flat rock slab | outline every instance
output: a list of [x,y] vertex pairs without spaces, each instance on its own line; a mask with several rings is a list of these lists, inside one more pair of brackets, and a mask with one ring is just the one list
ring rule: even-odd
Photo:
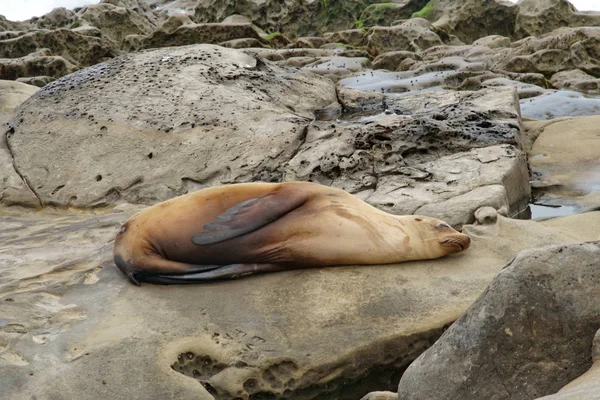
[[555,246],[523,251],[496,276],[484,293],[459,320],[454,323],[435,344],[418,358],[403,375],[398,388],[399,399],[529,399],[553,393],[589,369],[592,363],[590,352],[594,335],[600,326],[600,306],[597,300],[600,293],[600,241],[575,245]]
[[325,268],[269,274],[239,280],[187,286],[132,286],[112,264],[111,245],[118,228],[138,207],[123,207],[104,213],[31,212],[6,209],[0,211],[0,315],[0,397],[16,399],[45,398],[191,398],[210,399],[209,391],[221,399],[270,397],[304,399],[333,395],[349,400],[395,384],[402,370],[440,335],[480,295],[497,272],[521,249],[556,243],[574,243],[599,237],[600,213],[587,214],[588,230],[581,229],[581,222],[559,219],[554,226],[499,217],[494,224],[465,227],[474,241],[467,253],[442,259],[385,266]]

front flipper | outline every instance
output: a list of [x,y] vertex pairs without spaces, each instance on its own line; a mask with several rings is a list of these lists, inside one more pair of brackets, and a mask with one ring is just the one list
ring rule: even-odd
[[215,221],[205,225],[203,231],[193,235],[191,239],[194,244],[201,245],[213,244],[237,237],[256,230],[266,225],[299,207],[307,201],[309,195],[297,189],[286,187],[260,197],[254,198],[241,202],[230,208],[220,215],[216,217]]
[[290,266],[282,263],[277,264],[273,263],[264,263],[260,264],[252,263],[250,264],[232,264],[223,266],[219,268],[207,271],[195,273],[191,273],[180,275],[149,275],[142,277],[145,281],[156,284],[187,284],[200,283],[206,281],[225,279],[234,279],[249,275],[260,273],[282,271],[292,269]]

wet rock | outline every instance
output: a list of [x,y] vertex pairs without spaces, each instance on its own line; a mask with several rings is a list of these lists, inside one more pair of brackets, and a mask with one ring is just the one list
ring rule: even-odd
[[543,190],[543,195],[536,196],[537,202],[553,205],[571,205],[583,210],[595,207],[600,203],[600,138],[597,133],[600,116],[569,118],[545,122],[527,122],[528,135],[537,137],[529,153],[530,167],[535,178],[532,183],[537,188]]
[[438,35],[434,32],[433,27],[429,21],[420,18],[417,18],[406,21],[400,25],[389,27],[375,27],[370,30],[368,34],[368,48],[371,53],[377,55],[392,51],[408,51],[417,52],[437,45],[441,45],[442,41]]
[[560,91],[552,90],[547,90],[541,95],[536,97],[523,99],[521,102],[521,112],[524,117],[545,120],[559,118],[567,116],[590,116],[597,115],[600,110],[600,99],[593,97],[588,97],[578,92],[564,90]]
[[[237,50],[208,45],[197,45],[131,54],[75,73],[48,84],[19,111],[14,130],[7,139],[15,155],[15,163],[44,203],[65,206],[97,206],[124,201],[151,203],[203,187],[221,183],[244,182],[254,180],[277,181],[282,179],[281,167],[294,153],[302,142],[315,110],[337,103],[335,89],[330,81],[315,75],[281,68]],[[46,170],[45,165],[52,165],[56,174]],[[124,169],[120,160],[127,160],[128,168]],[[96,97],[103,101],[84,101]]]
[[554,393],[564,385],[583,373],[592,365],[589,353],[594,335],[600,325],[600,315],[594,294],[600,287],[600,277],[597,273],[600,263],[600,241],[583,244],[547,247],[522,252],[499,273],[485,292],[458,321],[453,324],[436,343],[416,360],[403,375],[398,388],[399,399],[479,399],[483,397],[493,399],[532,398]]
[[563,71],[555,74],[551,77],[550,81],[553,86],[558,89],[570,89],[582,92],[596,92],[600,91],[600,79],[594,77],[578,69],[573,70]]
[[519,3],[515,21],[515,37],[540,36],[559,28],[567,26],[571,27],[588,26],[600,26],[600,12],[578,12],[572,4],[566,0],[522,0]]
[[0,40],[0,58],[17,58],[24,57],[34,51],[42,49],[49,49],[54,55],[62,57],[74,65],[83,66],[88,66],[105,60],[114,56],[116,52],[112,43],[106,39],[88,36],[80,34],[68,29],[58,29],[54,30],[41,30],[30,32],[18,37],[11,39]]

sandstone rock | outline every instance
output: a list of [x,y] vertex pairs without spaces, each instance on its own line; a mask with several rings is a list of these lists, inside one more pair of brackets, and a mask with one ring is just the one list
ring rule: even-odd
[[350,30],[345,30],[327,34],[323,36],[328,42],[333,43],[342,43],[356,47],[361,46],[365,46],[367,42],[367,33],[362,29],[352,29]]
[[154,31],[158,23],[158,19],[150,12],[143,13],[140,6],[131,9],[124,7],[111,4],[108,2],[103,2],[99,4],[93,4],[88,6],[78,14],[79,20],[79,25],[84,25],[88,24],[101,30],[105,36],[119,43],[128,35],[135,34],[149,34]]
[[390,2],[384,2],[368,5],[364,10],[356,22],[355,26],[358,28],[364,29],[376,26],[386,26],[395,25],[395,21],[406,20],[410,18],[413,14],[423,8],[429,0],[402,0],[404,1]]
[[432,29],[431,23],[426,20],[420,18],[416,18],[405,22],[400,25],[389,27],[375,27],[370,30],[368,34],[368,41],[367,45],[370,52],[376,55],[392,51],[397,51],[402,50],[416,52],[438,45],[442,44],[442,40]]
[[373,61],[373,69],[386,69],[392,71],[396,70],[402,61],[408,58],[416,60],[419,60],[420,58],[416,53],[408,51],[393,51],[391,52],[383,53],[376,57]]
[[218,45],[225,47],[239,49],[242,48],[255,48],[262,47],[262,43],[258,40],[253,38],[247,38],[243,39],[235,39],[223,42]]
[[16,79],[17,82],[25,83],[26,84],[35,86],[42,87],[51,82],[55,79],[54,78],[47,76],[35,76],[31,77],[24,77]]
[[382,93],[363,91],[349,88],[345,86],[338,86],[338,98],[345,112],[349,114],[373,114],[385,111],[386,107],[386,98]]
[[[329,80],[310,74],[280,68],[237,50],[208,45],[197,45],[131,54],[75,73],[47,85],[19,112],[14,131],[8,139],[15,156],[15,162],[45,204],[82,207],[110,204],[123,200],[150,203],[213,184],[256,180],[280,180],[283,173],[277,171],[296,151],[316,110],[337,102],[335,88]],[[46,172],[45,165],[52,165],[54,173]],[[96,96],[103,101],[85,101]],[[128,164],[126,170],[121,165],[125,158]]]
[[304,70],[323,75],[328,74],[336,75],[340,77],[346,75],[364,70],[371,67],[371,63],[368,58],[352,57],[354,58],[346,57],[332,57],[328,58],[321,58],[314,62],[306,65],[303,68]]
[[383,392],[380,391],[376,392],[372,392],[360,399],[363,400],[396,400],[398,399],[398,395],[397,393],[389,392]]
[[327,40],[319,37],[300,37],[293,42],[288,45],[288,48],[318,48],[328,43]]
[[274,49],[264,48],[254,48],[244,50],[247,54],[251,54],[270,61],[283,61],[284,59],[283,55],[278,51]]
[[57,7],[47,14],[35,20],[35,25],[41,29],[49,29],[66,28],[70,28],[70,25],[74,23],[76,19],[76,13],[63,7]]
[[523,0],[519,2],[515,23],[515,37],[540,36],[556,29],[564,27],[595,26],[600,26],[600,12],[577,12],[574,6],[568,0]]
[[140,40],[140,48],[134,48],[127,47],[126,49],[131,50],[166,47],[173,46],[182,46],[196,44],[200,43],[215,44],[237,39],[246,39],[250,38],[260,40],[260,37],[251,24],[231,24],[208,23],[204,24],[200,24],[182,25],[170,34],[162,30],[157,30],[147,37]]
[[522,252],[499,273],[485,292],[459,320],[455,322],[433,346],[424,353],[407,369],[400,382],[398,392],[400,399],[481,399],[518,399],[533,398],[552,393],[587,370],[591,364],[589,352],[594,334],[600,325],[600,314],[595,294],[600,286],[600,277],[597,273],[600,263],[600,241],[583,244],[549,247]]
[[600,91],[600,79],[596,78],[578,69],[573,70],[558,72],[551,77],[550,81],[553,86],[558,89],[571,89],[584,92],[593,91]]
[[283,49],[278,52],[286,59],[294,57],[310,57],[314,58],[335,56],[335,52],[333,50],[325,49],[305,49],[299,48],[301,49]]
[[16,58],[0,59],[0,79],[13,80],[23,77],[48,76],[58,78],[73,72],[79,68],[60,56],[54,56],[50,50],[46,49],[41,49],[22,58]]
[[36,207],[40,205],[39,201],[30,189],[27,184],[17,172],[13,162],[13,156],[5,138],[6,133],[10,128],[7,123],[11,116],[14,109],[39,90],[37,87],[18,82],[0,80],[0,136],[0,178],[0,203],[4,205],[10,205],[17,204],[32,207]]
[[473,42],[473,46],[486,46],[493,49],[496,48],[506,48],[511,47],[511,42],[510,38],[504,36],[496,35],[489,35],[491,36],[486,36],[479,39]]
[[537,188],[544,188],[545,195],[537,200],[548,204],[563,205],[574,205],[582,209],[592,208],[600,204],[600,196],[598,171],[600,167],[600,139],[598,132],[599,116],[592,116],[557,120],[542,124],[533,122],[527,124],[528,130],[533,137],[537,137],[529,154],[530,158],[530,166],[535,179],[533,183]]
[[367,50],[359,49],[347,49],[349,50],[344,50],[337,53],[336,55],[340,57],[362,58],[370,59],[371,57]]
[[[0,296],[3,309],[0,335],[3,345],[0,361],[0,391],[3,397],[14,399],[49,398],[103,399],[112,397],[210,399],[207,389],[219,399],[230,400],[236,398],[309,399],[317,397],[354,399],[376,390],[393,390],[404,367],[424,349],[483,292],[492,278],[517,251],[549,243],[572,243],[571,229],[581,235],[581,219],[564,231],[560,227],[549,228],[538,222],[510,220],[500,217],[497,224],[474,227],[472,247],[466,253],[437,260],[384,266],[324,268],[285,272],[199,286],[164,287],[149,285],[134,288],[112,264],[111,245],[120,224],[139,208],[121,207],[107,213],[41,211],[33,214],[3,208],[0,213],[1,254]],[[600,227],[600,213],[589,214],[583,227]],[[135,373],[123,373],[131,369],[131,359],[137,362]]]
[[514,30],[514,23],[518,6],[504,1],[491,0],[483,3],[479,0],[436,0],[433,3],[430,19],[435,27],[455,36],[462,41],[466,43],[471,43],[483,37],[490,35],[499,35],[508,37],[512,37]]
[[184,14],[173,15],[168,17],[158,28],[168,34],[172,33],[176,30],[183,25],[191,25],[194,23],[189,16]]
[[68,29],[40,30],[27,33],[13,39],[0,40],[0,58],[17,58],[24,57],[36,50],[47,48],[55,55],[62,57],[74,65],[87,66],[103,61],[114,56],[116,53],[112,43],[105,39],[82,35]]

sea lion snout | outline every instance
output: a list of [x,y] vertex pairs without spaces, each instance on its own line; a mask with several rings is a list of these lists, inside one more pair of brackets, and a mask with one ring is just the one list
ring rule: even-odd
[[440,239],[440,244],[444,247],[451,251],[448,253],[457,253],[465,250],[469,248],[471,241],[470,237],[461,233],[453,235],[444,237],[445,238]]

